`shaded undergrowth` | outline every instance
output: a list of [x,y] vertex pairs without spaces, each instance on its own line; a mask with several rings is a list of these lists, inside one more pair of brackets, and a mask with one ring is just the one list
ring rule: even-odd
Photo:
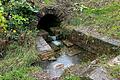
[[42,69],[39,67],[34,67],[29,65],[33,62],[32,61],[37,59],[37,52],[35,46],[35,35],[36,35],[35,33],[33,37],[33,35],[27,35],[26,39],[27,39],[22,46],[20,45],[16,42],[14,42],[8,46],[5,57],[4,58],[0,60],[0,80],[35,80],[35,78],[34,78],[31,76],[29,76],[33,74],[32,73],[40,71]]

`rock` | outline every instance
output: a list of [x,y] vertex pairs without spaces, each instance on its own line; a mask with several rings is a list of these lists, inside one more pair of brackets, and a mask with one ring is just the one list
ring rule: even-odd
[[73,43],[72,43],[67,40],[63,40],[64,45],[68,47],[72,47],[73,45]]
[[41,60],[52,60],[50,59],[54,56],[54,52],[53,52],[47,51],[49,52],[42,52],[37,56],[39,56]]
[[50,80],[50,75],[48,73],[44,72],[36,72],[38,73],[34,73],[33,75],[36,79],[37,77],[37,80]]
[[68,49],[70,51],[67,53],[69,56],[73,56],[81,53],[81,49],[80,51],[79,49],[75,47],[72,47]]
[[53,61],[57,60],[57,57],[56,59],[53,55],[50,59],[49,57],[49,61]]
[[64,64],[60,63],[58,63],[53,66],[55,67],[53,68],[62,69],[64,68]]
[[102,67],[98,67],[89,74],[88,75],[91,79],[96,80],[111,80],[111,78],[107,75],[107,71],[103,68]]
[[36,44],[37,44],[37,48],[39,52],[41,52],[52,51],[52,49],[44,39],[43,37],[39,37]]
[[55,35],[59,35],[62,29],[58,27],[53,27],[55,28],[51,28],[52,32],[54,32]]
[[38,54],[41,59],[43,60],[47,60],[53,56],[54,56],[54,51],[53,50],[49,45],[44,39],[43,37],[39,37],[37,40],[37,44],[36,42],[37,46],[37,50],[40,52]]
[[61,76],[64,76],[72,74],[79,76],[83,76],[82,75],[84,72],[83,66],[82,68],[81,66],[77,64],[75,65],[74,65],[65,70],[63,75]]
[[108,62],[108,65],[111,66],[120,65],[120,55],[116,57]]
[[40,33],[39,31],[37,35],[40,36],[42,36],[45,40],[48,39],[48,32],[47,32],[43,30],[40,31]]
[[60,47],[57,46],[51,43],[50,45],[52,49],[56,52],[60,50]]
[[91,64],[91,65],[95,65],[101,62],[100,61],[99,59],[96,59],[92,61]]
[[100,66],[101,67],[96,66],[91,63],[90,65],[83,65],[79,66],[81,65],[76,65],[72,66],[68,69],[66,69],[63,75],[64,76],[72,74],[79,76],[83,77],[81,76],[85,77],[88,77],[93,80],[112,80],[112,77],[108,75],[108,73],[106,69],[104,67]]
[[86,28],[85,28],[81,27],[83,28],[78,28],[73,30],[71,34],[69,36],[68,40],[72,42],[73,44],[78,45],[78,46],[83,48],[84,49],[90,52],[99,54],[103,53],[107,53],[107,54],[119,52],[120,48],[120,40],[114,39],[110,37],[105,36],[93,30]]

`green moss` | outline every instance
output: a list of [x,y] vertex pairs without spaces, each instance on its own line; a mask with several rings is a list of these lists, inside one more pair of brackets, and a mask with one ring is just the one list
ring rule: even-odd
[[118,65],[117,65],[111,68],[111,76],[114,78],[120,78],[120,66]]
[[81,77],[73,75],[68,75],[70,76],[67,76],[63,79],[66,80],[92,80],[90,78],[86,77]]
[[66,80],[80,80],[80,77],[79,76],[71,75],[69,76],[67,76],[63,79]]

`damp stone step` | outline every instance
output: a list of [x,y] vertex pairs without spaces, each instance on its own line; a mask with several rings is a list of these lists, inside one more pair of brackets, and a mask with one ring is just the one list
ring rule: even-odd
[[48,59],[54,56],[54,52],[52,48],[50,46],[45,40],[43,37],[38,37],[37,40],[36,45],[37,43],[38,56],[43,60],[50,60]]

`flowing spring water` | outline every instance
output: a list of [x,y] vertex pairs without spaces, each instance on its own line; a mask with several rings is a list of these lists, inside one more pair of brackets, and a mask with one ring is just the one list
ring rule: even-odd
[[[58,57],[56,61],[54,61],[47,65],[46,69],[44,69],[46,72],[47,70],[47,72],[50,76],[51,79],[58,78],[63,74],[65,69],[70,68],[68,67],[75,65],[73,64],[79,63],[78,58],[79,57],[73,56],[72,57],[67,55],[68,52],[69,54],[69,51],[67,51],[67,48],[63,49],[59,54],[60,54],[62,55]],[[57,36],[50,36],[52,39],[53,40],[52,43],[57,46],[61,46],[62,45],[61,41],[57,39]]]
[[53,41],[52,42],[54,45],[59,46],[61,45],[61,43],[58,39],[57,41],[57,36],[49,36],[51,37]]
[[[52,40],[52,44],[53,44],[61,48],[61,51],[58,53],[56,54],[60,54],[60,57],[59,55],[55,61],[44,61],[38,62],[38,66],[40,63],[40,65],[43,69],[43,70],[49,74],[50,78],[50,80],[52,80],[58,78],[64,73],[65,69],[70,68],[68,67],[75,65],[73,64],[77,64],[81,61],[77,61],[79,60],[78,56],[68,56],[69,52],[70,53],[67,47],[65,47],[62,43],[62,41],[58,40],[56,36],[50,36]],[[39,42],[38,44],[40,44]]]
[[73,65],[75,64],[72,62],[72,58],[68,56],[65,54],[62,55],[55,61],[49,65],[48,64],[47,71],[50,75],[51,78],[54,78],[59,77],[63,74],[64,70]]

